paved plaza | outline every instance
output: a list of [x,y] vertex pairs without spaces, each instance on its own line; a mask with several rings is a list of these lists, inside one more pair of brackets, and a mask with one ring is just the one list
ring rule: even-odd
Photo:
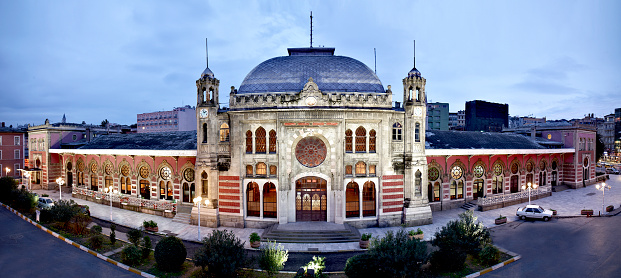
[[[110,213],[112,209],[112,218],[114,223],[133,228],[140,228],[144,220],[152,220],[157,222],[160,232],[171,233],[184,240],[197,241],[199,228],[195,225],[185,224],[174,222],[169,218],[130,211],[99,204],[76,198],[72,198],[70,194],[63,193],[62,199],[71,199],[80,204],[88,205],[92,216],[105,220],[110,220]],[[595,215],[599,214],[602,209],[602,192],[596,189],[595,185],[591,185],[584,188],[576,189],[569,189],[559,192],[553,192],[552,196],[532,201],[533,204],[539,205],[547,209],[551,208],[557,210],[559,216],[580,216],[580,209],[593,209]],[[360,250],[357,241],[348,243],[331,243],[313,244],[281,243],[285,248],[292,252],[300,251],[317,250],[323,252]],[[459,208],[452,210],[433,212],[433,224],[415,227],[406,227],[406,231],[419,228],[423,230],[425,240],[430,240],[438,229],[446,224],[451,220],[458,218],[458,214],[463,213],[463,209]],[[474,211],[475,216],[487,227],[495,227],[494,220],[500,215],[507,216],[509,222],[517,221],[515,214],[516,209],[528,203],[524,203],[484,212]],[[605,183],[612,188],[605,191],[605,206],[614,205],[616,210],[621,204],[621,175],[610,175],[610,179]],[[245,246],[250,249],[248,241],[249,235],[254,232],[261,234],[263,229],[219,227],[218,230],[232,230],[241,240],[246,241]],[[375,228],[359,229],[360,233],[371,233],[373,237],[382,236],[388,231],[398,231],[402,227],[390,227],[386,228]],[[55,200],[59,200],[59,192],[51,190],[34,190],[40,194],[47,194]],[[207,236],[214,228],[200,227],[201,236]],[[307,225],[314,225],[310,221]]]

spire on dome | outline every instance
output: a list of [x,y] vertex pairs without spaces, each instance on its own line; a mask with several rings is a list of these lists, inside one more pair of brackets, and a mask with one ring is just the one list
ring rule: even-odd
[[213,72],[209,69],[208,64],[208,40],[206,37],[206,68],[201,75],[201,79],[202,78],[206,76],[212,78],[214,78],[214,76]]

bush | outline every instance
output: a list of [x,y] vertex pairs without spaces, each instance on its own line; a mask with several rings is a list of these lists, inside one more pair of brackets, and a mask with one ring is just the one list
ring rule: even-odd
[[350,278],[363,278],[380,277],[377,271],[379,262],[378,262],[368,253],[364,253],[352,257],[347,260],[344,270],[345,274]]
[[261,239],[261,237],[257,234],[259,233],[254,232],[252,233],[251,233],[249,237],[249,241],[252,242],[260,241]]
[[109,237],[110,241],[110,242],[113,246],[116,242],[116,237],[115,230],[111,230]]
[[89,242],[91,249],[95,249],[96,250],[101,249],[103,245],[104,239],[103,235],[99,234],[92,236],[89,240]]
[[15,189],[11,191],[11,196],[10,205],[15,209],[22,212],[29,212],[35,207],[37,200],[36,195],[32,194],[25,189]]
[[80,213],[80,209],[77,203],[72,200],[60,200],[55,202],[54,206],[50,207],[50,212],[54,221],[61,222],[67,224],[76,214]]
[[141,249],[142,254],[142,258],[144,259],[148,258],[151,252],[152,244],[151,240],[149,236],[145,236],[143,239],[143,245]]
[[129,245],[123,249],[121,256],[122,262],[130,266],[135,266],[139,264],[141,259],[141,252],[139,248],[137,246],[133,245]]
[[131,229],[127,234],[128,240],[136,246],[138,246],[141,238],[142,238],[142,231],[134,229]]
[[430,258],[431,268],[433,271],[441,273],[442,272],[452,272],[462,270],[467,256],[465,252],[445,250],[446,249],[440,249],[432,253]]
[[370,233],[363,233],[361,236],[361,240],[364,241],[370,240],[370,239],[372,236],[372,234]]
[[102,233],[102,227],[98,225],[94,225],[91,229],[91,233],[95,234],[96,235],[97,235]]
[[392,231],[388,231],[384,237],[374,239],[372,242],[368,252],[376,261],[381,262],[377,271],[381,277],[406,277],[415,276],[420,270],[421,266],[427,262],[427,243],[422,242],[418,239],[410,239],[404,230],[399,230],[395,235]]
[[13,190],[17,190],[17,181],[11,177],[3,177],[1,178],[0,179],[0,202],[1,202],[7,205],[11,205],[11,199]]
[[185,247],[183,243],[179,238],[172,236],[167,236],[158,242],[155,248],[154,256],[157,264],[157,268],[164,271],[176,271],[180,269],[187,256],[187,252]]
[[148,221],[144,220],[146,221],[143,221],[143,225],[146,229],[147,227],[149,228],[153,228],[158,227],[157,223],[152,220]]
[[202,243],[203,245],[198,249],[193,258],[195,266],[200,266],[204,271],[206,266],[210,275],[217,277],[230,277],[234,276],[236,272],[246,260],[246,253],[242,241],[236,237],[232,231],[222,230],[213,230],[211,234],[207,237],[203,238]]
[[314,277],[328,277],[322,273],[325,268],[325,257],[319,257],[313,256],[312,260],[303,267],[305,274],[308,274],[308,269],[313,269],[314,271]]
[[476,255],[480,252],[481,248],[486,245],[491,243],[491,237],[488,229],[485,228],[482,223],[475,220],[477,219],[473,214],[473,212],[469,210],[459,215],[459,219],[450,221],[447,225],[442,227],[439,231],[435,233],[435,237],[432,241],[432,245],[436,246],[444,250],[451,250],[454,252],[462,252],[467,254]]
[[479,259],[481,263],[487,266],[490,266],[496,264],[500,261],[500,251],[494,246],[490,244],[484,247],[478,255],[479,255]]
[[259,256],[259,266],[268,273],[268,276],[273,276],[277,273],[284,268],[284,264],[288,259],[288,251],[283,249],[285,248],[281,244],[276,245],[276,243],[268,241],[268,243],[261,249],[261,253]]

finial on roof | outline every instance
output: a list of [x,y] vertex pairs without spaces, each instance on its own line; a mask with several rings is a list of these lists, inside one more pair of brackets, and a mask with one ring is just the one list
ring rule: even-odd
[[206,65],[208,69],[208,38],[206,38]]
[[61,121],[62,123],[66,123],[66,117],[64,113]]
[[312,31],[313,27],[312,23],[313,15],[312,17],[312,12],[311,10],[310,19],[310,45],[311,49],[313,47],[312,44],[313,44],[312,37]]
[[415,39],[413,42],[413,66],[415,69]]

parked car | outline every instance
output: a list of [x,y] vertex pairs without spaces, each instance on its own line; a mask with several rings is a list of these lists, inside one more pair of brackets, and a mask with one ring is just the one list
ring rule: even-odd
[[53,205],[54,207],[54,202],[51,198],[47,197],[39,197],[38,200],[37,207],[39,207],[41,209],[50,209]]
[[527,218],[537,218],[545,220],[543,221],[547,221],[552,218],[553,212],[552,210],[547,210],[537,205],[528,205],[525,207],[519,207],[516,212],[516,214],[519,218],[523,220]]
[[607,168],[606,171],[607,174],[619,174],[619,170],[615,169],[617,168],[611,167],[609,168]]

